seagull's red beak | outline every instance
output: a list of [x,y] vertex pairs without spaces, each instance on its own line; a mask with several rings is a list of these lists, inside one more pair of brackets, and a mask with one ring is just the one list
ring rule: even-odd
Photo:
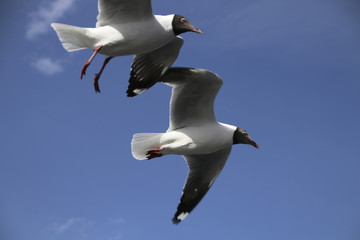
[[204,33],[198,28],[194,27],[190,29],[190,31],[200,34]]
[[250,141],[250,145],[252,145],[254,147],[259,149],[259,145],[255,142],[254,141]]

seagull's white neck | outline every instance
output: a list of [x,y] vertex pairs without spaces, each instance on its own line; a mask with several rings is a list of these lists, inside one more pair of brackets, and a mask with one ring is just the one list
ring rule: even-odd
[[173,32],[173,28],[172,24],[174,16],[174,14],[170,14],[172,15],[156,15],[154,16],[155,18],[159,23],[165,30],[165,31],[170,32],[170,31]]
[[221,125],[234,132],[236,131],[237,127],[229,124],[219,122]]

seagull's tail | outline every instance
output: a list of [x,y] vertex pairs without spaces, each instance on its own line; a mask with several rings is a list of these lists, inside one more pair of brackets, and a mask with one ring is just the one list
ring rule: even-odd
[[92,44],[90,43],[90,39],[86,34],[88,29],[79,27],[64,24],[56,23],[52,23],[51,26],[56,32],[60,41],[61,41],[62,45],[66,50],[70,52],[84,49],[88,48]]
[[138,133],[133,136],[132,140],[131,145],[132,154],[135,159],[142,160],[147,159],[146,153],[149,150],[159,147],[160,143],[160,140],[161,136],[165,133]]

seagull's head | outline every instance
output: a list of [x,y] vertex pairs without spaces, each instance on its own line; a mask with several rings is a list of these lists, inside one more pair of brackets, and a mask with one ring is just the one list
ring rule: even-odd
[[180,15],[175,14],[172,21],[172,25],[175,35],[178,35],[185,32],[189,32],[189,31],[197,33],[202,34],[202,31],[198,28],[194,27],[190,21],[186,18]]
[[233,138],[233,144],[247,144],[251,145],[256,148],[259,148],[259,145],[252,140],[248,133],[244,129],[237,127],[237,128],[234,133]]

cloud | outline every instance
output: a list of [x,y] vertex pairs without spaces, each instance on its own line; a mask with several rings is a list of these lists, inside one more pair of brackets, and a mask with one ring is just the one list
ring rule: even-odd
[[66,239],[89,240],[96,240],[100,239],[109,240],[119,240],[123,239],[123,225],[125,221],[123,218],[111,218],[100,220],[93,220],[84,218],[76,217],[72,217],[61,223],[54,223],[46,229],[45,233],[47,234],[47,239]]
[[55,61],[50,58],[46,57],[45,57],[37,59],[33,64],[33,67],[40,72],[45,74],[48,75],[53,75],[57,73],[59,73],[63,71],[63,68],[59,62],[60,61]]
[[91,225],[91,221],[87,221],[81,218],[73,218],[75,217],[68,219],[65,223],[61,224],[54,224],[54,230],[56,234],[63,234],[67,232],[80,232],[80,233],[84,232],[86,228],[87,228]]
[[73,226],[81,222],[82,220],[79,218],[70,218],[72,219],[68,219],[64,224],[58,225],[56,226],[56,230],[58,233],[62,233],[64,232]]
[[46,33],[50,28],[50,23],[57,20],[63,16],[64,16],[66,12],[73,8],[74,4],[77,0],[55,0],[50,3],[48,3],[44,6],[39,7],[37,11],[30,14],[31,20],[27,26],[26,33],[26,39],[33,39],[37,36]]

